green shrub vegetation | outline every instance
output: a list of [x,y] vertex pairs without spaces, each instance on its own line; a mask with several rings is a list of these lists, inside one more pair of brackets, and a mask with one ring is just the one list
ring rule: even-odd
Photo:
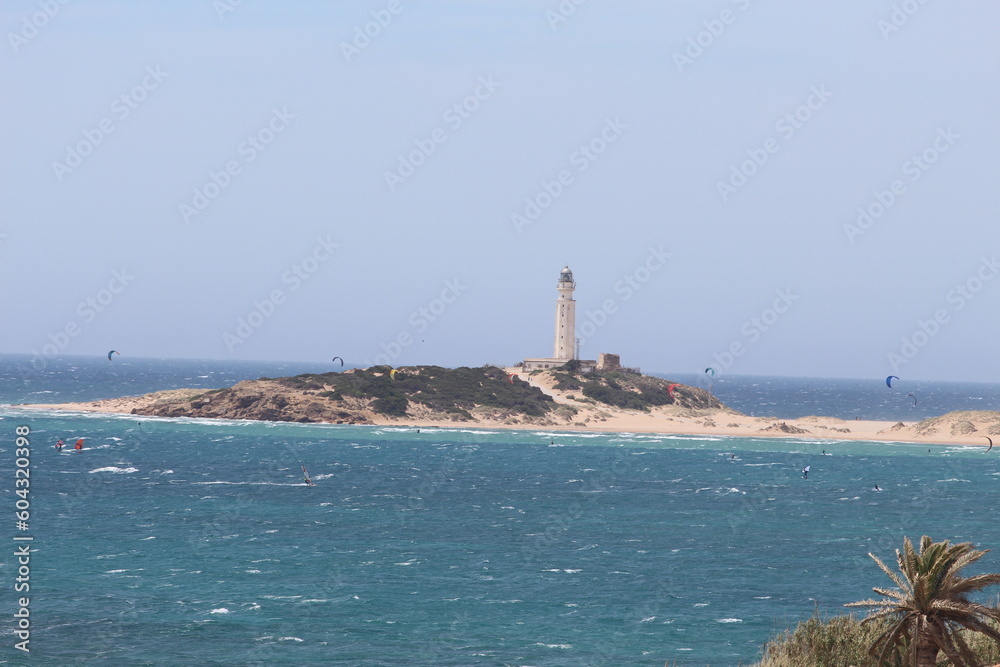
[[[864,624],[854,615],[841,615],[823,619],[817,614],[769,641],[765,647],[763,659],[753,667],[877,667],[878,660],[869,654],[869,648],[892,624],[889,619],[882,619]],[[960,635],[968,643],[981,665],[992,665],[1000,663],[1000,647],[996,641],[984,635],[963,630]],[[904,644],[893,653],[884,664],[896,667],[908,667],[912,664],[906,655],[908,646]],[[952,667],[952,662],[938,662],[942,666]]]
[[664,381],[658,379],[635,375],[626,375],[618,371],[605,373],[592,373],[584,375],[581,390],[583,395],[600,403],[624,409],[648,411],[653,407],[674,404],[674,399],[670,396]]
[[449,413],[456,419],[472,420],[471,408],[479,406],[502,409],[528,416],[542,417],[556,406],[552,398],[517,378],[512,383],[503,370],[493,367],[447,369],[437,366],[404,367],[397,370],[394,378],[390,377],[391,368],[387,366],[375,366],[364,370],[358,369],[348,373],[306,374],[277,380],[283,385],[298,390],[321,390],[319,395],[335,400],[345,397],[371,398],[371,408],[382,414],[393,416],[405,416],[411,403],[421,404],[432,410]]
[[756,667],[868,667],[877,663],[868,653],[869,646],[884,630],[887,623],[871,623],[863,626],[855,615],[838,616],[824,620],[815,615],[773,639],[765,646],[763,659]]

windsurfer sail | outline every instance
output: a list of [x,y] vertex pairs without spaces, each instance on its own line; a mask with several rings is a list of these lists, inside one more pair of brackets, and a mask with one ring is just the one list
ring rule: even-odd
[[307,485],[312,486],[316,485],[312,481],[304,465],[301,465],[302,469],[304,478],[304,483]]
[[85,439],[81,438],[76,441],[75,445],[75,449],[78,450],[82,450],[83,448],[83,444],[84,440]]

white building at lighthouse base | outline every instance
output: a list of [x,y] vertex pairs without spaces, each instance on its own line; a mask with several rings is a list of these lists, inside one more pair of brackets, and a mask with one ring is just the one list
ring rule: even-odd
[[[552,369],[564,365],[573,359],[539,358],[529,358],[523,360],[522,370],[527,371]],[[592,372],[596,370],[598,361],[594,360],[578,360],[579,366],[579,372],[584,373]]]

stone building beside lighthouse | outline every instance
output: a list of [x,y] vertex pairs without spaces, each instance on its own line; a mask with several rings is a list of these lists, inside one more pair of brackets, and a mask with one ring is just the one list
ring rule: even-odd
[[590,372],[597,368],[597,360],[579,360],[576,347],[576,304],[573,295],[576,285],[572,272],[567,265],[561,270],[557,284],[558,296],[556,302],[554,342],[554,353],[552,358],[529,358],[524,360],[522,367],[523,371],[542,370],[558,367],[576,358],[581,372]]

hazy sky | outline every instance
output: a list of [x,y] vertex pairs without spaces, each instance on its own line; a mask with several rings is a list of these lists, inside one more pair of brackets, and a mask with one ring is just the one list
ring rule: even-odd
[[0,352],[168,357],[314,360],[325,370],[334,354],[356,363],[475,365],[551,355],[557,274],[568,263],[577,277],[578,327],[585,359],[610,351],[646,371],[828,376],[997,381],[998,232],[1000,4],[993,2],[739,0],[661,1],[382,0],[351,2],[7,0],[0,8],[4,37],[0,68],[0,279],[3,313]]

